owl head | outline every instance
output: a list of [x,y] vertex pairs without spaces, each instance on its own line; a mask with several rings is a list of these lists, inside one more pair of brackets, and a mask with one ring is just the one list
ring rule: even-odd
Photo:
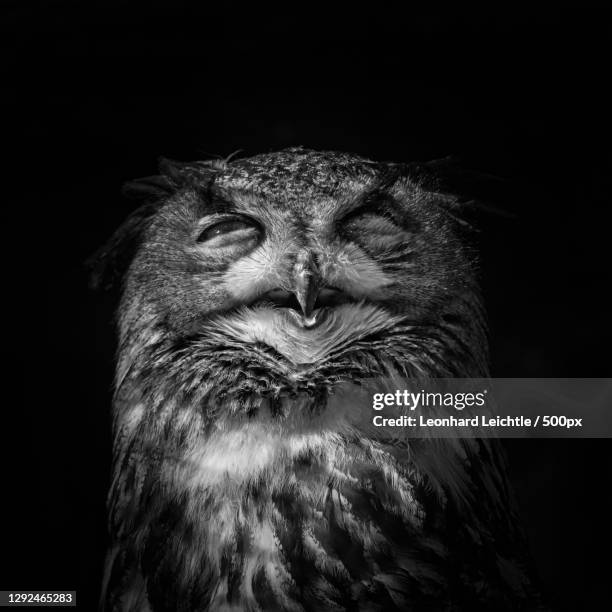
[[217,388],[275,397],[284,392],[316,392],[341,380],[375,376],[393,370],[412,376],[482,376],[486,370],[486,341],[472,253],[464,244],[455,198],[428,187],[415,166],[370,161],[354,155],[294,148],[244,159],[187,163],[162,162],[162,176],[135,182],[130,189],[146,193],[147,203],[128,220],[98,260],[107,271],[120,260],[128,245],[136,246],[125,275],[120,314],[120,379],[146,351],[191,358],[175,375],[182,378],[187,370],[214,377]]

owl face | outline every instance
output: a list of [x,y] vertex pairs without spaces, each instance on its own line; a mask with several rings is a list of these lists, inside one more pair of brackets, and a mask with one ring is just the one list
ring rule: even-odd
[[355,156],[294,149],[228,163],[195,163],[172,169],[165,178],[171,189],[148,222],[139,249],[128,274],[123,306],[122,329],[124,336],[142,317],[164,322],[166,333],[173,338],[189,337],[207,330],[217,330],[248,346],[263,344],[278,352],[289,365],[299,366],[324,362],[338,346],[362,341],[369,332],[376,330],[380,338],[403,322],[432,325],[461,311],[463,294],[471,290],[472,269],[445,206],[448,198],[421,188],[398,165],[373,163]]

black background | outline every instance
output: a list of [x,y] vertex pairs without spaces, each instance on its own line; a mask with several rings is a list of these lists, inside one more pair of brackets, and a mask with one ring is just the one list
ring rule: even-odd
[[[83,262],[112,232],[135,204],[118,196],[123,181],[155,173],[157,156],[187,160],[242,150],[248,155],[292,145],[353,151],[378,160],[413,161],[453,155],[466,170],[495,175],[501,179],[470,187],[506,213],[479,217],[483,285],[490,318],[493,374],[500,377],[593,377],[610,375],[609,224],[609,103],[604,53],[610,42],[603,14],[545,9],[466,11],[463,6],[401,11],[375,3],[362,7],[328,3],[323,10],[301,3],[273,13],[230,3],[214,8],[205,4],[100,2],[5,3],[2,35],[13,40],[8,56],[17,80],[1,98],[6,131],[13,127],[18,139],[11,156],[18,164],[5,178],[5,193],[15,190],[5,209],[5,277],[16,318],[5,318],[5,335],[17,335],[17,370],[6,386],[15,392],[3,411],[24,417],[25,425],[3,428],[5,488],[0,589],[78,589],[82,609],[94,609],[105,548],[105,495],[109,482],[109,411],[112,376],[114,295],[89,292]],[[546,594],[556,610],[595,609],[607,590],[609,560],[597,558],[609,533],[610,440],[532,440],[507,443],[514,485]]]

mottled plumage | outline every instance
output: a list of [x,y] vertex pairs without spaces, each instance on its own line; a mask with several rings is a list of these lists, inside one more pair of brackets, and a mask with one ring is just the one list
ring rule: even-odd
[[99,256],[98,277],[103,280],[129,260],[119,312],[119,345],[114,413],[114,468],[109,503],[111,540],[102,599],[106,610],[192,611],[197,610],[525,610],[537,608],[537,601],[525,564],[525,547],[512,509],[498,449],[488,440],[410,440],[373,430],[366,418],[335,389],[383,377],[481,377],[487,374],[486,334],[472,253],[463,244],[456,200],[422,184],[412,166],[376,163],[348,154],[292,149],[229,162],[162,163],[162,176],[133,183],[131,190],[148,198]]

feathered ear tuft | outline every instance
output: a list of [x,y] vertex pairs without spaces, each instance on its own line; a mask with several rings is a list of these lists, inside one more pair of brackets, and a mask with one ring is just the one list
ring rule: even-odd
[[194,165],[187,162],[182,162],[163,157],[158,157],[158,168],[163,177],[175,187],[179,186],[184,181],[185,174],[189,172],[189,168]]
[[416,183],[428,191],[439,193],[442,197],[441,202],[453,217],[462,223],[471,225],[469,218],[486,214],[510,219],[516,216],[506,208],[511,201],[511,187],[504,178],[488,173],[468,168],[455,157],[450,156],[429,161],[406,164],[402,164],[404,172]]
[[95,290],[109,290],[117,285],[128,267],[135,253],[144,232],[151,219],[160,206],[160,201],[146,203],[131,213],[105,244],[86,260],[85,265],[89,272],[89,286]]
[[165,158],[159,158],[158,162],[158,166],[163,178],[171,185],[175,188],[185,185],[194,184],[200,184],[208,178],[212,178],[217,171],[225,169],[227,166],[226,160],[220,159],[214,159],[205,161],[187,162],[182,162]]
[[171,194],[177,186],[165,176],[158,175],[133,180],[124,184],[121,190],[122,195],[129,199],[138,200],[158,200]]
[[135,253],[142,235],[151,219],[165,200],[169,196],[176,190],[180,181],[178,174],[167,171],[170,166],[165,166],[162,170],[162,175],[151,176],[133,180],[124,184],[121,191],[123,197],[146,202],[131,213],[105,244],[86,260],[85,265],[89,272],[89,283],[91,288],[95,290],[108,290],[116,286],[127,269]]
[[181,162],[160,157],[158,160],[159,175],[145,177],[128,181],[122,188],[122,194],[129,199],[146,200],[152,201],[161,199],[170,195],[183,185],[188,178],[193,172],[193,164]]

